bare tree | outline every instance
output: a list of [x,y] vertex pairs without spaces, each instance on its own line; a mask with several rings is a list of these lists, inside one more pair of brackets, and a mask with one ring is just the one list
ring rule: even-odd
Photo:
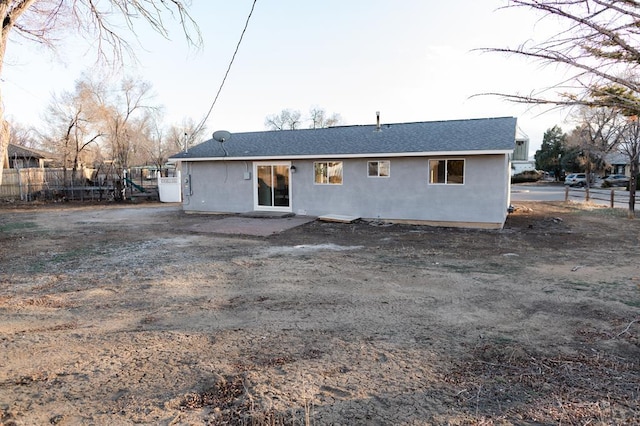
[[60,95],[54,96],[48,108],[49,127],[45,141],[46,147],[60,157],[62,163],[64,176],[63,180],[65,185],[69,183],[67,171],[70,167],[72,180],[76,178],[76,173],[82,158],[89,159],[86,155],[91,145],[96,145],[102,134],[96,126],[97,118],[96,114],[95,99],[96,88],[91,85],[91,80],[81,79],[76,82],[75,92],[64,92]]
[[[187,9],[188,1],[174,0],[111,0],[100,2],[93,0],[0,0],[0,18],[2,18],[2,29],[0,33],[0,73],[3,65],[9,38],[13,33],[26,39],[52,47],[65,35],[72,31],[79,33],[89,46],[95,46],[98,58],[108,63],[121,63],[124,55],[134,57],[134,48],[124,36],[123,27],[133,31],[141,23],[145,23],[163,36],[168,37],[168,31],[164,19],[167,14],[179,21],[189,43],[193,45],[200,45],[201,41],[199,30]],[[0,97],[0,158],[5,158],[10,132],[8,124],[4,118],[4,107]],[[0,161],[0,185],[2,182],[2,170],[4,161]]]
[[315,106],[310,108],[309,115],[309,119],[311,122],[310,129],[326,128],[338,125],[342,123],[342,118],[339,113],[334,113],[327,117],[327,112],[322,108]]
[[[66,168],[76,169],[81,156],[85,158],[89,147],[92,149],[112,175],[121,178],[124,170],[132,166],[155,165],[161,168],[166,162],[169,155],[183,149],[189,140],[200,140],[206,128],[197,126],[192,119],[185,118],[180,126],[174,126],[167,130],[162,127],[162,108],[152,104],[153,97],[152,88],[149,83],[128,77],[114,85],[104,78],[92,79],[85,73],[76,83],[76,92],[67,93],[54,98],[48,112],[52,118],[48,134],[54,136],[48,139],[48,146],[60,155]],[[88,139],[90,129],[95,134]],[[107,158],[102,157],[103,150]]]
[[127,168],[138,166],[148,165],[151,161],[150,153],[154,144],[153,131],[154,133],[154,111],[151,109],[145,109],[139,113],[137,118],[131,121],[128,127],[129,148],[129,152]]
[[128,78],[121,82],[119,89],[109,90],[114,96],[102,100],[102,123],[105,140],[112,158],[120,170],[125,169],[132,165],[131,160],[139,160],[138,154],[144,150],[143,146],[154,113],[157,107],[151,104],[152,88],[149,83]]
[[322,108],[316,106],[309,108],[309,114],[308,118],[302,118],[302,114],[297,110],[286,109],[282,110],[280,114],[273,114],[266,117],[264,126],[271,130],[294,130],[299,128],[303,121],[310,121],[309,129],[314,129],[325,128],[338,125],[342,123],[342,118],[339,113],[334,113],[329,116],[326,111]]
[[170,127],[168,132],[169,142],[169,148],[173,153],[178,152],[201,142],[204,138],[207,131],[207,128],[202,125],[197,123],[191,117],[185,117],[180,124],[175,124]]
[[273,130],[294,130],[298,128],[301,124],[301,112],[297,110],[283,109],[280,114],[273,114],[266,117],[265,121],[265,125],[268,129]]
[[559,94],[551,94],[546,89],[540,92],[527,95],[500,93],[496,94],[516,102],[562,106],[573,106],[577,105],[600,106],[640,111],[640,103],[636,97],[598,96],[612,85],[619,86],[634,94],[640,94],[640,81],[637,77],[640,64],[640,48],[637,44],[637,30],[640,26],[640,2],[634,1],[604,0],[510,0],[508,8],[525,8],[544,14],[546,18],[556,19],[565,27],[556,36],[537,44],[524,44],[516,48],[490,48],[484,50],[513,54],[540,61],[544,64],[564,65],[573,73],[570,78],[558,82],[558,86],[551,88],[560,90]]
[[[560,65],[566,67],[572,74],[552,88],[560,93],[550,93],[546,90],[528,95],[496,93],[515,102],[562,107],[585,106],[599,108],[608,108],[626,117],[640,116],[640,45],[638,37],[640,25],[640,2],[633,0],[511,0],[506,8],[526,8],[564,24],[564,28],[548,40],[535,44],[524,44],[516,48],[491,48],[486,50],[517,55],[536,60],[547,65]],[[630,206],[629,217],[635,217],[634,211]],[[594,136],[587,128],[589,135]]]
[[152,164],[159,169],[165,164],[170,154],[170,150],[168,142],[167,132],[160,126],[157,119],[152,122],[149,136],[151,144],[148,148],[148,156]]
[[605,168],[606,164],[605,157],[611,152],[617,148],[620,138],[620,130],[625,118],[615,109],[608,107],[592,107],[580,106],[577,111],[576,120],[579,126],[571,132],[567,139],[567,146],[577,148],[580,154],[579,157],[586,173],[588,183],[592,182],[592,174]]
[[628,217],[635,218],[635,206],[637,183],[637,177],[639,172],[640,150],[640,123],[637,116],[633,116],[628,119],[626,124],[623,128],[619,147],[619,151],[623,153],[628,159],[630,166],[629,196]]
[[152,164],[159,169],[162,169],[168,161],[169,156],[182,150],[188,142],[189,137],[196,125],[193,120],[184,119],[183,123],[191,123],[187,126],[172,126],[168,129],[162,126],[162,115],[159,110],[158,113],[151,116],[148,126],[148,144],[142,144],[140,147],[146,151],[145,158],[140,160],[138,164]]
[[38,148],[38,144],[39,136],[35,128],[30,126],[26,126],[18,122],[9,122],[10,132],[10,138],[9,143],[29,148]]
[[178,152],[185,150],[202,139],[206,128],[197,124],[192,118],[183,118],[181,125],[173,125],[167,129],[162,127],[160,121],[160,117],[156,116],[151,125],[150,142],[148,156],[150,162],[156,167],[161,170],[167,163],[169,156]]

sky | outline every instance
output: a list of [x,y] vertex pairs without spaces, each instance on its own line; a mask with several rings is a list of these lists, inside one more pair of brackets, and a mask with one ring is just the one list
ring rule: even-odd
[[[527,94],[549,88],[565,78],[567,72],[522,58],[477,50],[489,47],[515,47],[526,42],[543,41],[558,31],[555,23],[524,9],[502,8],[508,0],[449,0],[445,2],[418,0],[326,0],[320,1],[282,0],[257,0],[249,25],[220,96],[207,121],[207,136],[218,129],[240,132],[265,130],[265,117],[287,109],[300,110],[304,117],[312,106],[340,114],[345,125],[374,124],[379,110],[382,124],[390,123],[511,116],[518,117],[519,130],[530,138],[530,154],[540,147],[544,131],[558,124],[568,132],[567,112],[511,103],[500,97],[480,95],[493,92]],[[170,23],[170,39],[165,39],[142,25],[136,27],[137,63],[128,62],[125,67],[126,74],[149,82],[153,87],[155,105],[164,105],[166,125],[179,124],[187,117],[199,122],[209,110],[226,71],[254,0],[194,0],[190,10],[202,33],[203,45],[199,50],[189,46],[177,25]],[[38,46],[14,39],[9,42],[0,84],[7,119],[42,129],[46,124],[46,109],[54,94],[72,90],[81,73],[91,71],[96,59],[95,51],[81,39],[69,34],[55,54]]]

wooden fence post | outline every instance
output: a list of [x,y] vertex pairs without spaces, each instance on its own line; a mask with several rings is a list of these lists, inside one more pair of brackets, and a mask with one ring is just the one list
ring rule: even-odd
[[611,189],[610,200],[610,208],[614,208],[614,191],[615,190]]
[[565,202],[568,202],[569,198],[569,186],[565,186]]

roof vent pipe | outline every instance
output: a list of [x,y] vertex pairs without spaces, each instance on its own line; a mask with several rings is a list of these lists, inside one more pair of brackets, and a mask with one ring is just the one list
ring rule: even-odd
[[380,131],[381,130],[380,121],[380,111],[376,111],[376,131]]

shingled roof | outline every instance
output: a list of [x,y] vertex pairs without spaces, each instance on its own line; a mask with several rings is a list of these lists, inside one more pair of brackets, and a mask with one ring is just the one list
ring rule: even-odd
[[26,158],[43,159],[48,158],[43,151],[42,151],[13,144],[9,144],[7,149],[9,158],[17,157],[18,158]]
[[384,124],[378,129],[376,125],[345,126],[320,129],[234,133],[223,143],[211,139],[171,157],[175,160],[197,161],[229,159],[275,159],[386,156],[390,157],[399,156],[504,153],[512,152],[515,145],[516,118],[512,117],[406,123]]

